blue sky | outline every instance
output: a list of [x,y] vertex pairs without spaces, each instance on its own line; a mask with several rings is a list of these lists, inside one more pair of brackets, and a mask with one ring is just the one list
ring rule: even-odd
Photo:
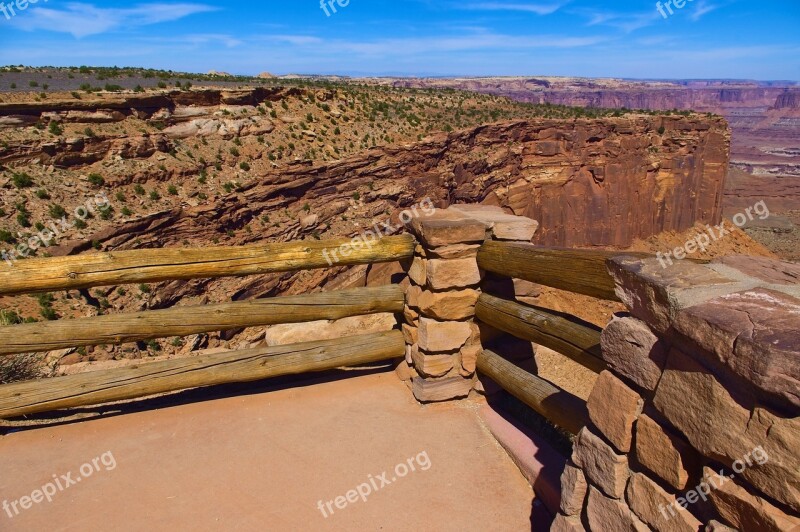
[[800,0],[693,0],[664,18],[651,0],[588,1],[584,0],[489,1],[471,0],[351,0],[328,17],[317,0],[210,2],[201,1],[132,3],[123,1],[83,2],[40,0],[7,19],[0,10],[0,64],[138,66],[197,72],[219,70],[239,74],[256,74],[260,72],[373,75],[556,75],[590,77],[800,79]]

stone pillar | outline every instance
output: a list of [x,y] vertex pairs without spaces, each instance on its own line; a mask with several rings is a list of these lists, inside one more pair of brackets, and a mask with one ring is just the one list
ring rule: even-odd
[[777,531],[800,530],[800,385],[800,265],[753,257],[727,257],[705,265],[684,262],[665,268],[655,259],[642,260],[623,257],[610,261],[609,269],[617,284],[617,293],[630,312],[615,318],[602,333],[602,354],[609,368],[600,375],[587,403],[591,423],[576,438],[572,458],[562,477],[562,510],[550,530],[742,530]]
[[406,227],[419,240],[415,255],[408,268],[409,284],[403,329],[407,344],[406,364],[399,373],[411,380],[413,393],[418,400],[424,402],[443,401],[466,397],[474,385],[477,357],[482,348],[479,329],[474,319],[476,302],[480,294],[481,273],[477,264],[478,247],[488,238],[502,238],[508,240],[531,240],[538,224],[532,220],[507,214],[501,208],[479,205],[464,205],[436,211],[430,215],[413,218]]

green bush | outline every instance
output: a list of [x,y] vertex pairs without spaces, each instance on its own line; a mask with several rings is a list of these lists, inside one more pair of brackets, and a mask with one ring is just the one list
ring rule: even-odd
[[91,173],[87,178],[90,184],[96,187],[101,187],[105,184],[105,180],[100,174],[96,173]]
[[63,130],[60,125],[56,122],[55,121],[51,121],[48,126],[48,130],[52,135],[59,136],[63,134]]
[[48,209],[51,217],[55,219],[59,219],[67,215],[67,211],[61,205],[57,204],[51,204]]
[[33,180],[26,172],[21,172],[12,174],[12,182],[16,188],[20,189],[30,187],[34,184]]

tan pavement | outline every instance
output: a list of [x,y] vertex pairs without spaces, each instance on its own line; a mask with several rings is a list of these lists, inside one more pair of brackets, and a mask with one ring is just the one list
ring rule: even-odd
[[[525,479],[478,419],[476,403],[419,406],[392,371],[262,393],[212,400],[9,434],[0,438],[0,531],[53,531],[316,530],[513,531],[531,530],[532,491]],[[537,518],[535,529],[546,529],[546,522]]]

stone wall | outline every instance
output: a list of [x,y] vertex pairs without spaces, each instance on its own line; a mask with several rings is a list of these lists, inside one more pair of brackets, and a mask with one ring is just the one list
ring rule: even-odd
[[413,260],[408,266],[410,285],[407,290],[404,330],[407,346],[406,361],[397,369],[402,378],[410,379],[415,397],[421,402],[434,402],[466,397],[474,385],[477,359],[481,346],[480,330],[475,322],[475,306],[479,297],[482,274],[477,265],[477,250],[486,239],[530,243],[539,224],[531,219],[507,214],[499,207],[480,205],[455,205],[446,210],[436,210],[431,215],[415,218],[405,225],[416,237],[418,242]]
[[625,530],[688,531],[706,530],[779,531],[800,530],[800,265],[750,257],[730,257],[705,265],[683,262],[664,269],[656,259],[640,260],[622,257],[608,264],[629,314],[617,316],[602,333],[602,349],[609,369],[601,374],[587,403],[591,421],[577,436],[572,457],[562,477],[561,511],[550,530],[620,531]]

